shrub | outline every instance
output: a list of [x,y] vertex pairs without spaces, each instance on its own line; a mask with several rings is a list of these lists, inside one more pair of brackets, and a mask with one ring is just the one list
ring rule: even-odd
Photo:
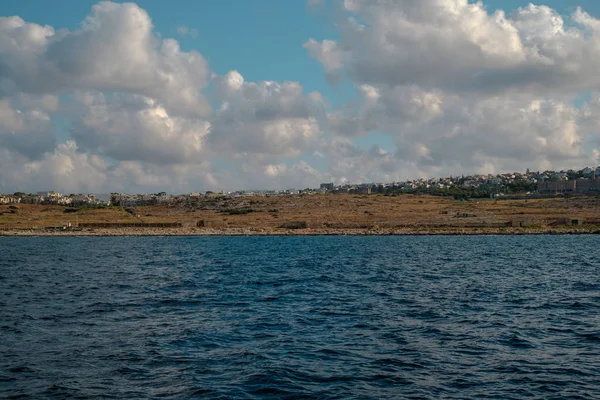
[[245,215],[256,211],[248,207],[248,209],[226,209],[221,212],[226,213],[230,215]]
[[279,226],[279,228],[292,229],[306,229],[308,224],[304,221],[293,221],[291,222],[285,222]]

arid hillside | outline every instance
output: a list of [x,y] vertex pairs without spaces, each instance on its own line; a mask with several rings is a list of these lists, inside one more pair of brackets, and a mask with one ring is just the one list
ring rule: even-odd
[[32,205],[20,204],[0,206],[0,229],[38,229],[69,224],[76,226],[87,223],[142,223],[179,222],[185,227],[242,228],[253,228],[273,230],[302,227],[313,229],[366,229],[415,228],[432,229],[520,227],[531,229],[538,229],[556,226],[573,225],[592,227],[600,224],[600,198],[592,196],[564,198],[517,200],[500,199],[466,200],[457,200],[447,197],[408,195],[393,196],[373,195],[318,195],[269,197],[205,198],[197,201],[160,205],[127,208],[111,207],[100,209],[83,208],[75,209],[63,206]]

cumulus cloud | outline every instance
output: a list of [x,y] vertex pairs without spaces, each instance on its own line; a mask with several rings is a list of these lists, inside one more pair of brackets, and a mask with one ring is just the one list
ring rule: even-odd
[[166,109],[154,100],[145,96],[125,94],[114,95],[109,98],[103,93],[77,93],[75,99],[81,108],[79,117],[71,129],[72,136],[83,149],[121,161],[143,161],[159,165],[170,164],[180,164],[202,161],[205,138],[210,128],[210,123],[205,120],[170,116]]
[[33,159],[40,157],[44,153],[53,149],[55,145],[55,140],[53,132],[53,127],[49,115],[42,110],[38,109],[25,110],[15,109],[11,103],[6,99],[0,101],[0,146]]
[[[595,72],[600,66],[599,21],[579,8],[570,16],[570,23],[550,7],[529,5],[507,15],[502,11],[489,11],[483,3],[464,0],[383,0],[379,1],[347,0],[343,2],[344,18],[339,21],[340,37],[338,41],[309,39],[305,44],[308,53],[322,64],[324,72],[332,82],[347,77],[355,86],[357,95],[354,100],[328,113],[328,128],[337,135],[353,137],[381,131],[391,137],[397,149],[394,155],[396,171],[407,171],[416,175],[482,170],[497,171],[539,166],[569,167],[598,162],[596,153],[598,125],[589,121],[598,119],[589,105],[579,108],[574,105],[580,99],[582,90],[600,90],[600,80]],[[373,165],[384,177],[387,164]],[[339,171],[353,166],[341,164]]]
[[[75,31],[26,21],[17,16],[0,17],[0,169],[0,191],[55,189],[66,191],[187,191],[250,188],[302,188],[326,181],[377,182],[472,172],[486,173],[529,168],[566,168],[598,163],[600,119],[600,20],[578,8],[567,17],[544,5],[528,5],[509,13],[489,9],[485,3],[465,0],[343,0],[334,14],[337,38],[305,38],[304,51],[319,62],[331,85],[353,85],[356,96],[337,106],[317,92],[307,92],[300,81],[250,81],[234,68],[223,76],[213,73],[201,53],[182,50],[176,40],[159,35],[146,11],[132,3],[98,2]],[[180,25],[176,32],[183,37],[197,37],[197,29]],[[385,145],[376,141],[383,136],[390,139]]]
[[186,26],[178,26],[177,29],[178,34],[183,37],[190,36],[188,37],[197,38],[198,36],[198,31],[194,28],[190,28]]
[[[184,190],[196,186],[194,190],[245,187],[251,182],[272,187],[274,178],[293,174],[301,162],[288,168],[282,159],[309,154],[318,148],[323,135],[320,119],[324,114],[325,101],[319,93],[305,93],[298,82],[248,82],[235,70],[221,77],[211,73],[203,56],[195,51],[182,51],[176,40],[160,38],[145,10],[132,3],[99,2],[77,30],[71,31],[25,21],[17,16],[0,18],[0,150],[3,154],[3,170],[11,169],[12,174],[2,176],[1,187],[22,186],[35,190],[40,183],[64,190]],[[70,137],[66,143],[58,144],[54,132],[53,116],[61,117]],[[204,94],[210,79],[214,79],[216,91],[213,101],[221,107],[214,113]],[[214,170],[213,160],[219,157],[226,158],[229,170]],[[179,25],[178,34],[185,36],[197,36],[195,29]]]
[[286,171],[286,165],[281,163],[282,164],[273,165],[275,164],[270,164],[265,167],[265,175],[270,176],[278,176],[282,174]]
[[238,188],[261,189],[301,189],[314,187],[319,182],[332,180],[332,176],[327,172],[320,171],[304,160],[288,165],[283,163],[275,164],[262,165],[250,162],[241,164],[241,168],[233,173],[224,173],[218,174],[218,179],[226,184],[220,188],[240,189]]
[[210,139],[214,147],[219,151],[241,157],[249,155],[254,158],[267,159],[271,157],[296,157],[306,152],[313,152],[319,144],[322,132],[318,119],[322,109],[321,96],[313,94],[305,95],[302,86],[296,82],[246,82],[238,71],[230,71],[225,76],[216,78],[217,96],[222,103],[213,120]]
[[77,147],[74,141],[69,141],[59,145],[52,151],[44,154],[41,159],[31,161],[16,153],[0,149],[0,153],[4,153],[0,160],[0,167],[4,171],[1,184],[5,187],[13,187],[17,190],[32,191],[56,188],[62,190],[74,192],[97,190],[103,188],[106,179],[107,163],[98,156],[77,152]]
[[80,150],[75,142],[71,140],[57,146],[53,151],[45,153],[41,159],[31,160],[17,153],[0,148],[0,168],[4,172],[0,176],[0,188],[11,188],[11,191],[21,191],[32,192],[48,189],[71,193],[85,192],[108,193],[114,191],[129,193],[166,191],[177,192],[218,189],[223,183],[213,176],[208,163],[203,162],[174,165],[159,165],[137,161],[108,162],[105,158]]
[[311,38],[304,44],[304,48],[307,49],[311,56],[320,61],[327,75],[327,77],[331,83],[336,83],[342,78],[342,70],[344,63],[344,58],[346,55],[336,42],[331,40],[324,40],[319,43]]
[[368,149],[360,148],[347,138],[343,137],[334,137],[326,150],[331,165],[329,174],[330,180],[339,183],[358,183],[381,182],[390,182],[404,180],[419,173],[418,168],[410,161],[396,159],[394,155],[375,145]]
[[8,95],[17,92],[32,94],[54,94],[77,89],[127,92],[140,94],[160,100],[172,112],[201,116],[210,114],[210,106],[200,91],[207,85],[208,67],[202,55],[194,51],[182,52],[174,39],[159,40],[153,32],[152,22],[146,11],[132,3],[117,4],[110,2],[100,2],[92,7],[92,11],[77,31],[55,30],[51,27],[26,22],[19,17],[0,17],[0,75],[2,79],[0,94]]
[[600,58],[599,24],[596,19],[578,8],[570,19],[575,25],[569,27],[558,13],[549,7],[530,5],[518,9],[508,16],[501,9],[490,14],[482,2],[473,3],[463,0],[425,0],[416,2],[411,0],[385,1],[353,0],[343,2],[347,17],[340,22],[341,41],[309,39],[305,45],[311,55],[321,62],[328,76],[337,76],[344,71],[356,82],[363,84],[396,86],[413,84],[455,91],[472,91],[481,92],[517,89],[547,93],[567,88],[575,90],[600,86],[600,78],[592,72],[597,69]]

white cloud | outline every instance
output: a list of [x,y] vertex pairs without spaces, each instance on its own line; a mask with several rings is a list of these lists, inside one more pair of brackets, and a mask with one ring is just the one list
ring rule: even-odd
[[12,187],[20,191],[34,191],[54,188],[73,192],[90,191],[102,189],[106,180],[107,164],[100,157],[77,152],[77,146],[72,140],[58,146],[54,151],[46,153],[40,160],[30,161],[15,153],[0,149],[0,152],[4,152],[3,157],[0,157],[0,168],[7,172],[0,183],[4,187]]
[[220,177],[226,183],[225,188],[234,189],[244,188],[253,189],[261,188],[268,189],[303,189],[309,187],[313,187],[324,180],[331,180],[331,176],[318,170],[305,161],[303,160],[288,166],[282,163],[262,166],[251,163],[245,163],[233,174],[221,174]]
[[39,160],[31,161],[17,153],[0,148],[0,168],[4,172],[0,176],[0,188],[7,190],[33,192],[46,189],[58,190],[67,193],[88,192],[105,193],[116,191],[128,193],[141,192],[156,192],[165,190],[173,192],[181,192],[199,190],[217,189],[220,185],[210,171],[210,166],[206,163],[189,163],[185,165],[168,165],[164,166],[136,161],[123,161],[116,163],[110,163],[100,156],[80,151],[73,140],[59,145],[52,151],[47,153]]
[[177,29],[178,34],[183,37],[189,36],[193,38],[197,38],[198,37],[198,33],[197,29],[193,28],[190,28],[186,26],[178,26]]
[[345,55],[343,51],[338,47],[337,43],[331,40],[325,40],[320,43],[311,38],[304,45],[304,46],[312,56],[321,62],[330,82],[335,83],[341,79],[341,73],[344,63],[343,59]]
[[41,110],[35,109],[22,111],[14,108],[12,104],[7,100],[0,100],[0,146],[19,153],[30,158],[37,158],[46,151],[51,151],[55,145],[55,139],[53,133],[53,127],[49,115]]
[[[309,39],[305,45],[309,53],[322,64],[325,74],[333,81],[346,75],[356,88],[356,99],[328,113],[328,128],[338,135],[357,136],[377,132],[389,135],[397,148],[394,166],[372,164],[381,176],[386,176],[386,170],[430,174],[489,169],[497,171],[539,166],[571,167],[596,162],[598,124],[596,115],[588,110],[596,106],[579,109],[573,105],[582,90],[600,90],[600,80],[596,72],[600,66],[600,21],[578,8],[571,17],[573,23],[570,27],[557,12],[545,6],[528,5],[507,16],[502,11],[488,12],[484,4],[458,0],[388,1],[348,0],[343,3],[345,17],[339,21],[340,41]],[[337,169],[341,175],[344,169],[352,170],[353,166],[338,154]]]
[[152,22],[146,11],[131,3],[118,4],[110,2],[102,2],[92,6],[92,12],[82,24],[81,28],[73,32],[62,30],[56,31],[51,27],[28,23],[17,17],[0,18],[0,74],[3,78],[0,90],[6,94],[21,92],[32,94],[55,94],[76,89],[127,92],[140,94],[157,99],[173,112],[201,116],[210,114],[210,106],[200,91],[207,85],[208,69],[205,59],[196,51],[182,52],[174,39],[165,39],[161,42],[154,34]]
[[282,163],[278,164],[270,164],[265,167],[265,175],[274,177],[282,174],[285,173],[286,169],[286,165]]
[[482,2],[470,3],[466,0],[379,1],[355,0],[344,4],[349,16],[340,21],[341,38],[339,42],[328,40],[320,42],[310,38],[305,45],[310,54],[321,62],[328,76],[339,76],[344,71],[357,83],[375,85],[411,85],[455,91],[485,92],[511,90],[524,90],[545,93],[568,89],[577,90],[600,86],[600,78],[593,72],[598,68],[600,60],[599,24],[597,20],[579,9],[573,14],[572,20],[576,26],[568,27],[561,16],[548,7],[529,5],[506,16],[503,11],[488,12]]
[[409,161],[396,158],[376,145],[367,150],[360,148],[348,139],[343,137],[334,137],[326,149],[328,158],[331,165],[329,176],[330,180],[338,183],[351,182],[349,183],[388,182],[404,180],[408,177],[419,173],[418,169],[415,164]]
[[[235,69],[220,77],[210,70],[204,57],[196,51],[182,51],[177,40],[160,37],[146,11],[132,3],[101,2],[93,6],[89,16],[73,31],[27,22],[19,17],[0,17],[0,177],[0,190],[53,188],[65,191],[187,191],[250,188],[278,188],[314,186],[323,181],[376,182],[471,172],[496,172],[528,168],[567,168],[597,163],[600,152],[600,74],[600,21],[579,8],[567,17],[546,6],[527,5],[509,14],[487,9],[485,3],[462,0],[346,0],[339,3],[338,40],[306,38],[305,53],[319,61],[332,85],[354,85],[356,97],[336,107],[319,92],[306,92],[302,82],[248,81]],[[198,30],[181,25],[176,28],[180,36],[197,37]],[[371,139],[387,137],[389,142],[364,146]]]
[[201,161],[207,156],[203,153],[205,140],[210,128],[209,122],[199,119],[170,116],[166,109],[153,99],[137,95],[113,95],[110,99],[101,93],[87,93],[77,93],[75,98],[82,108],[80,116],[72,128],[72,135],[81,147],[88,151],[110,157],[120,161],[143,161],[159,165],[168,164],[181,164]]
[[266,159],[273,157],[296,157],[315,150],[321,140],[322,132],[318,119],[322,109],[320,96],[304,95],[302,86],[296,82],[248,82],[236,71],[231,71],[223,77],[216,78],[215,82],[218,97],[222,102],[221,108],[217,111],[211,127],[210,139],[214,148],[223,153],[233,153],[237,157],[248,157]]

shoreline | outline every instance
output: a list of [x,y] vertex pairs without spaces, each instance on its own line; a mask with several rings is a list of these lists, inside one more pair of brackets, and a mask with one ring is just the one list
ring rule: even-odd
[[584,228],[557,229],[545,228],[540,229],[510,228],[501,229],[495,228],[472,228],[442,229],[420,228],[374,229],[276,229],[246,228],[206,228],[202,229],[194,228],[107,228],[109,229],[69,230],[45,231],[37,229],[13,229],[0,231],[0,237],[39,237],[43,236],[62,237],[81,237],[139,236],[143,237],[156,236],[300,236],[478,236],[501,235],[515,236],[528,235],[581,235],[600,234],[600,230]]
[[341,194],[304,197],[264,197],[209,199],[163,205],[139,206],[132,210],[115,207],[103,209],[82,208],[75,211],[61,206],[21,204],[17,206],[0,207],[0,237],[9,236],[326,236],[368,236],[409,235],[418,236],[441,235],[520,235],[587,234],[600,233],[600,196],[572,199],[520,200],[505,200],[487,199],[475,201],[466,201],[430,196],[366,196]]

